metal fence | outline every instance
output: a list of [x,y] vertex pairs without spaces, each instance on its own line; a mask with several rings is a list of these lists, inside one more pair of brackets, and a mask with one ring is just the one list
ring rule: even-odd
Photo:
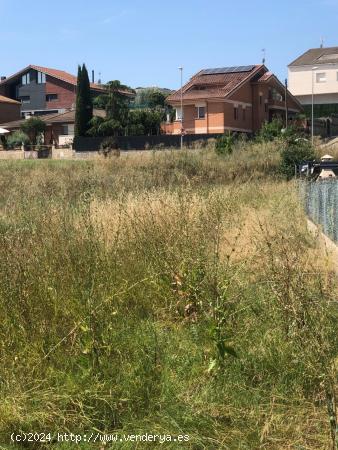
[[327,180],[323,181],[300,181],[300,189],[306,212],[309,218],[315,223],[322,226],[323,233],[330,237],[333,241],[338,242],[338,180]]
[[[167,147],[179,148],[181,136],[179,135],[152,135],[148,136],[118,136],[114,138],[120,150],[139,150],[150,149],[158,147],[169,148]],[[73,147],[77,152],[84,151],[95,151],[99,150],[102,143],[108,137],[75,137]],[[186,134],[183,141],[185,146],[189,146],[198,141],[202,141],[206,143],[210,139],[219,137],[221,134]]]

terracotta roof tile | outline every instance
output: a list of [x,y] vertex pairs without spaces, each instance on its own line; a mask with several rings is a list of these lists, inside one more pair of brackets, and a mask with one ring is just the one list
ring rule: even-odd
[[[67,72],[61,70],[34,65],[30,65],[18,72],[8,77],[0,83],[0,84],[6,84],[10,80],[14,78],[18,77],[27,70],[32,69],[38,71],[55,78],[75,86],[77,85],[77,76],[71,74]],[[106,91],[105,85],[94,83],[90,83],[91,89],[101,91]],[[128,95],[135,95],[128,91],[120,91]]]
[[19,104],[20,106],[21,103],[17,101],[7,97],[0,95],[0,103],[17,104]]
[[[77,76],[76,76],[64,71],[56,69],[48,68],[40,66],[31,65],[30,68],[46,74],[53,77],[65,82],[76,86],[77,84]],[[92,89],[103,90],[105,89],[103,85],[99,85],[95,83],[90,83],[90,86]]]
[[[218,74],[205,74],[201,71],[194,75],[187,84],[183,86],[183,95],[184,99],[218,98],[224,98],[228,95],[243,82],[254,74],[258,70],[264,67],[263,65],[256,65],[249,71]],[[179,89],[168,97],[166,100],[175,102],[180,100],[181,96],[181,90]],[[204,89],[200,89],[203,85]]]
[[[75,121],[75,110],[71,110],[63,113],[56,114],[45,116],[40,116],[47,124],[58,123],[74,123]],[[93,111],[93,116],[96,117],[106,117],[106,113],[105,110],[95,109]]]
[[257,82],[264,82],[270,79],[273,75],[274,74],[270,71],[265,73],[262,75],[263,76],[259,78]]
[[[44,121],[48,125],[55,123],[75,123],[75,110],[70,110],[72,111],[67,111],[63,113],[57,113],[59,114],[52,113],[36,116],[32,117],[37,117]],[[28,119],[21,119],[15,121],[9,122],[1,125],[2,128],[13,129],[20,128],[20,125]],[[98,117],[105,117],[106,115],[105,110],[95,109],[93,111],[93,116]]]

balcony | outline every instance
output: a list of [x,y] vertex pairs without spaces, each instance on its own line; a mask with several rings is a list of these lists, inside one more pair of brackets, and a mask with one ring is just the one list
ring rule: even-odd
[[281,108],[285,108],[285,102],[284,100],[274,99],[272,98],[268,100],[268,106],[271,108],[275,108],[279,109]]

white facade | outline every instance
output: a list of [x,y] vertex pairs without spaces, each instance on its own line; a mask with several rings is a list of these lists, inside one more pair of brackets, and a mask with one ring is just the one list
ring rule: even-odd
[[[327,104],[338,103],[338,63],[326,64],[317,64],[300,66],[289,66],[288,71],[289,89],[294,96],[299,100],[301,104],[307,105],[312,103],[312,85],[313,83],[314,102],[317,104]],[[313,70],[314,66],[317,68]]]

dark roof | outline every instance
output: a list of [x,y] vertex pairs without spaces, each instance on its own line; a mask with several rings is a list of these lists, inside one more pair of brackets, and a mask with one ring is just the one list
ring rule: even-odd
[[319,64],[338,63],[338,47],[330,47],[326,48],[316,48],[310,49],[303,54],[299,57],[289,64],[289,66],[295,66],[310,65]]
[[[254,65],[250,66],[239,66],[235,68],[209,69],[202,70],[192,77],[189,82],[183,86],[183,91],[184,99],[224,98],[231,94],[232,92],[261,69],[267,70],[264,65]],[[167,98],[168,101],[179,101],[181,96],[181,90],[179,89]],[[237,72],[233,71],[238,68]]]
[[235,73],[248,72],[252,71],[255,67],[254,65],[249,65],[251,66],[238,66],[228,67],[209,69],[201,70],[200,75],[225,74],[226,73]]

